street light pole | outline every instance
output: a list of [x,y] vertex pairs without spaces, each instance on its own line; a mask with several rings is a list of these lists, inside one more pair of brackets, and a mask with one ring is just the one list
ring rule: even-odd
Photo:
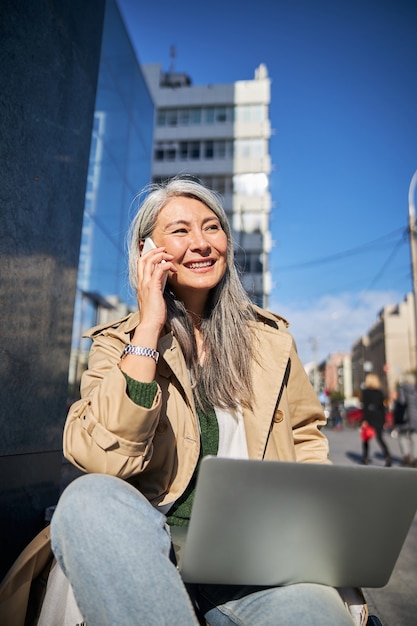
[[313,377],[314,375],[313,388],[318,395],[319,391],[319,377],[318,366],[319,368],[318,359],[318,343],[316,338],[312,336],[309,340],[312,346],[314,358],[314,366]]
[[414,199],[415,191],[417,183],[417,170],[416,170],[411,180],[410,184],[408,197],[409,213],[409,231],[410,247],[412,271],[413,294],[414,304],[414,319],[415,323],[414,336],[415,351],[414,352],[416,361],[415,362],[415,367],[417,370],[417,254],[416,231],[416,221]]

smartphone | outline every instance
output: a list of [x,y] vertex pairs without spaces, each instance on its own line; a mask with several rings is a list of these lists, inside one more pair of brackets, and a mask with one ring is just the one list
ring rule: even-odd
[[142,250],[142,254],[144,254],[152,249],[155,249],[156,247],[156,246],[153,241],[150,237],[147,237],[144,242],[144,245]]
[[[149,251],[149,250],[154,249],[157,247],[154,243],[152,239],[149,237],[147,237],[144,242],[144,245],[142,250],[142,254],[144,254]],[[162,284],[162,291],[164,291],[166,284],[166,283],[168,276],[168,272],[165,272],[165,277]],[[166,261],[162,259],[162,263],[166,263]]]

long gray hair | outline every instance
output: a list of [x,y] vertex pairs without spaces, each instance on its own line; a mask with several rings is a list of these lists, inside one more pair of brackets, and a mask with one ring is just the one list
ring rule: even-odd
[[253,336],[247,324],[257,316],[251,302],[241,283],[235,264],[231,229],[219,195],[204,186],[192,177],[175,177],[160,184],[152,184],[145,188],[141,195],[147,194],[131,224],[128,235],[129,257],[129,275],[132,288],[137,291],[137,264],[140,253],[139,242],[152,235],[159,213],[171,198],[181,196],[194,198],[206,205],[218,218],[227,238],[227,265],[225,274],[219,283],[211,292],[200,330],[205,351],[204,367],[199,366],[194,330],[191,318],[183,303],[167,285],[163,294],[167,305],[167,320],[182,349],[191,378],[197,400],[202,408],[205,399],[213,406],[234,410],[239,404],[250,407],[252,395],[251,362],[257,352]]

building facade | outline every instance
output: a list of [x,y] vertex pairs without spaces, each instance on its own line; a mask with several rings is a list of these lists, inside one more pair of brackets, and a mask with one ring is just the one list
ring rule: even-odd
[[377,320],[365,336],[361,337],[352,347],[352,376],[354,393],[358,393],[368,372],[375,372],[380,378],[386,395],[392,395],[404,374],[416,370],[417,365],[416,356],[416,336],[414,302],[414,296],[410,292],[401,303],[384,307],[378,315]]
[[244,286],[255,303],[267,307],[271,286],[268,262],[271,243],[269,224],[271,205],[269,178],[271,167],[269,144],[271,129],[269,116],[270,84],[266,67],[261,64],[255,71],[254,79],[228,84],[193,86],[189,76],[171,71],[164,74],[159,64],[142,65],[143,71],[156,107],[152,169],[152,180],[157,182],[178,174],[190,174],[198,177],[204,183],[221,194],[233,232],[237,264],[241,271]]
[[331,353],[322,365],[322,372],[324,387],[327,393],[338,392],[346,399],[350,398],[352,395],[352,382],[351,357],[349,354],[341,353]]

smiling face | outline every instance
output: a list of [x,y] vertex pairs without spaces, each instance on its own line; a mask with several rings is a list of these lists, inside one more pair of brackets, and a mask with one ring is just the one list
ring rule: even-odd
[[170,273],[169,282],[176,295],[183,300],[185,304],[197,308],[203,309],[210,290],[217,285],[225,273],[227,264],[227,237],[221,226],[218,218],[207,206],[197,199],[182,196],[178,196],[169,200],[159,213],[152,236],[157,247],[164,246],[167,252],[175,257],[172,261],[176,268],[176,273]]

